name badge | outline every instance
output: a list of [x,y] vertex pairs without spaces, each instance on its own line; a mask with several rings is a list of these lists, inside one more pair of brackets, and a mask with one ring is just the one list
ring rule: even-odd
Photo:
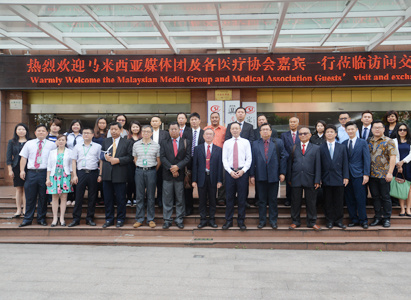
[[84,159],[82,162],[82,167],[86,167],[86,161]]
[[143,165],[146,166],[147,166],[147,159],[143,159]]
[[40,156],[38,157],[37,158],[37,163],[40,164],[42,163],[42,157]]

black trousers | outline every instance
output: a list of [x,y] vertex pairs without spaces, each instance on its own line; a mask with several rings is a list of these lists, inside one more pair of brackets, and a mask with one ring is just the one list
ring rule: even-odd
[[300,226],[301,224],[300,214],[302,201],[303,189],[305,193],[306,206],[307,216],[307,226],[310,227],[315,226],[317,218],[316,201],[317,191],[314,187],[291,187],[291,214],[292,220],[294,225]]
[[73,211],[73,221],[80,221],[82,212],[82,205],[86,188],[88,186],[88,203],[86,220],[91,221],[94,219],[95,209],[97,199],[98,187],[97,178],[98,180],[99,170],[94,170],[87,173],[82,170],[77,170],[78,180],[76,192],[75,205]]
[[163,177],[162,175],[163,171],[163,167],[162,165],[158,168],[157,173],[157,185],[156,183],[157,191],[157,197],[156,201],[158,205],[162,205],[163,202],[162,201],[163,181]]
[[237,179],[232,178],[232,177],[227,171],[226,176],[226,193],[227,197],[226,202],[226,210],[225,217],[227,222],[232,222],[234,213],[234,207],[235,197],[237,193],[238,207],[238,216],[237,223],[244,223],[246,211],[245,213],[245,207],[247,195],[249,175],[247,171],[244,175]]
[[184,188],[185,204],[185,210],[187,214],[191,214],[193,211],[193,188],[189,188],[189,189]]
[[372,196],[375,214],[375,219],[390,219],[392,210],[392,204],[390,194],[390,183],[386,182],[385,178],[376,178],[370,177],[369,184],[370,191]]
[[47,211],[46,194],[46,188],[45,181],[46,183],[47,169],[41,170],[27,170],[24,187],[26,198],[26,210],[24,218],[24,222],[32,222],[36,206],[36,202],[38,201],[37,210],[37,222],[45,221]]
[[115,211],[114,204],[114,199],[116,199],[117,205],[117,221],[124,222],[126,215],[126,182],[120,183],[114,183],[111,181],[103,181],[104,198],[105,206],[105,216],[107,222],[114,222],[114,215]]
[[128,174],[127,179],[127,194],[126,199],[131,201],[136,200],[136,194],[135,175],[135,171],[136,167],[134,163],[135,162],[131,162],[127,167]]
[[344,186],[323,186],[324,199],[325,207],[325,214],[326,222],[333,224],[338,223],[342,223],[344,214],[344,207],[343,209],[344,201]]
[[269,208],[268,210],[269,212],[269,223],[276,226],[278,217],[278,204],[277,199],[279,186],[279,182],[275,182],[271,183],[267,181],[256,181],[256,188],[259,192],[259,199],[258,203],[259,207],[259,221],[266,224],[267,218],[267,204]]
[[[205,221],[212,220],[214,221],[215,217],[216,207],[216,197],[217,189],[216,185],[212,185],[210,179],[210,175],[206,175],[204,187],[198,187],[199,201],[199,209],[200,213],[201,221]],[[207,202],[209,203],[208,208],[207,210]],[[206,217],[208,216],[209,218]]]

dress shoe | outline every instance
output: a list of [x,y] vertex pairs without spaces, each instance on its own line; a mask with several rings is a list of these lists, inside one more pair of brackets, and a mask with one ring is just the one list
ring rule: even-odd
[[411,217],[411,214],[407,213],[406,214],[407,217]]
[[266,223],[262,222],[260,222],[257,227],[259,229],[261,229],[266,226]]
[[86,225],[92,226],[96,226],[96,223],[92,220],[88,220],[87,222],[86,220]]
[[333,224],[331,223],[327,223],[326,226],[326,228],[331,229],[333,228]]
[[213,221],[209,221],[208,223],[210,227],[214,228],[218,228],[218,226],[215,222],[214,219]]
[[206,227],[208,223],[206,222],[202,222],[196,227],[201,228]]
[[247,228],[245,224],[243,223],[238,223],[238,228],[239,226],[240,230],[246,230]]
[[21,214],[15,214],[15,216],[14,214],[12,218],[20,218],[21,216]]
[[274,229],[277,229],[278,227],[277,223],[273,223],[272,225],[271,223],[271,227]]
[[249,203],[247,201],[245,204],[245,208],[250,208],[251,207]]
[[155,228],[156,227],[156,223],[154,221],[150,221],[148,225],[149,225],[150,228]]
[[125,226],[124,225],[124,221],[117,221],[116,226],[118,228]]
[[342,224],[344,223],[338,222],[340,223],[337,223],[334,225],[342,229],[346,229],[346,225]]
[[231,222],[226,222],[222,227],[223,230],[226,230],[230,228],[231,227],[233,227],[233,223]]
[[366,222],[362,224],[361,225],[363,229],[368,229],[368,223]]
[[350,223],[349,222],[348,227],[353,227],[361,225],[360,224],[356,222],[352,222],[354,223]]
[[184,229],[184,224],[182,223],[178,223],[176,224],[179,229]]
[[23,221],[19,226],[19,227],[23,227],[27,226],[32,225],[32,222],[27,222]]
[[300,225],[292,224],[289,226],[289,230],[290,228],[292,230],[297,228],[301,226]]
[[61,223],[60,221],[60,226],[65,227],[66,225],[66,223],[65,222]]
[[382,226],[385,228],[389,228],[391,226],[390,221],[389,219],[386,219],[382,221]]
[[134,228],[138,228],[143,225],[141,224],[143,223],[137,222],[135,222],[133,226]]
[[68,226],[69,227],[74,227],[80,225],[79,221],[77,221],[73,220]]
[[404,213],[400,213],[399,216],[401,217],[405,217],[407,215]]
[[376,219],[369,225],[372,226],[376,226],[380,224],[381,224],[382,219],[381,221],[381,219]]
[[291,205],[290,201],[286,200],[284,203],[285,206],[291,206]]
[[224,200],[218,200],[217,205],[220,206],[225,206],[226,204]]
[[107,221],[103,224],[102,228],[106,228],[114,225],[114,223],[109,221]]
[[167,222],[165,222],[162,227],[164,229],[169,229],[169,228],[171,225],[171,223]]
[[306,226],[313,229],[316,231],[322,230],[321,229],[321,227],[315,224],[316,225],[310,226]]
[[51,227],[56,227],[58,224],[58,222],[54,223],[53,224],[52,222]]
[[43,221],[39,221],[37,222],[39,225],[46,226],[48,225],[46,221],[42,220]]

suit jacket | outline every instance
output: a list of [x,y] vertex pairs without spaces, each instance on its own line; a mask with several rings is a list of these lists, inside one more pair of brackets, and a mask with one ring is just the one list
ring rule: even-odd
[[320,138],[318,134],[315,134],[311,136],[310,141],[312,143],[317,145],[321,145],[321,144],[325,143],[325,137],[324,133]]
[[389,124],[385,126],[385,128],[384,135],[388,137],[393,139],[394,138],[396,137],[396,133],[397,133],[399,127],[399,123],[397,123],[390,136],[389,131]]
[[[252,155],[253,155],[251,168],[250,169],[250,176],[255,176],[256,181],[267,181],[271,183],[279,181],[279,175],[286,175],[287,169],[287,164],[288,154],[284,147],[282,140],[277,138],[276,140],[279,152],[280,152],[278,156],[276,146],[272,138],[269,144],[268,155],[268,161],[266,160],[264,146],[264,140],[261,138],[252,144]],[[278,161],[278,157],[280,157],[280,161]]]
[[15,143],[14,144],[13,140],[9,140],[8,143],[6,157],[6,164],[12,166],[12,168],[16,167],[20,162],[20,156],[19,154],[23,147],[25,143],[22,144],[22,146],[19,142]]
[[348,162],[347,147],[339,143],[335,142],[334,146],[335,146],[332,160],[330,154],[328,147],[328,143],[324,143],[320,146],[321,160],[321,174],[322,184],[325,186],[343,186],[343,179],[349,179],[349,169]]
[[371,160],[369,148],[367,141],[357,138],[351,156],[348,150],[348,146],[349,140],[344,141],[342,144],[347,148],[349,167],[349,172],[352,177],[357,178],[361,177],[365,175],[370,177],[370,170]]
[[162,141],[168,139],[170,137],[169,132],[161,129],[159,131],[159,139],[158,144],[161,144]]
[[[287,132],[282,133],[281,138],[284,144],[285,148],[289,155],[292,151],[294,145],[291,133],[291,131],[287,131]],[[298,136],[299,131],[297,131],[296,134],[296,138],[295,143],[298,144],[300,143],[299,134]]]
[[314,187],[314,184],[321,182],[321,165],[320,150],[320,146],[309,143],[306,150],[303,156],[300,141],[295,147],[294,156],[290,153],[290,158],[288,161],[287,181],[291,183],[291,187]]
[[[261,138],[260,131],[260,127],[259,127],[255,129],[254,130],[254,135],[255,141],[259,140]],[[272,132],[271,138],[278,138],[278,134],[276,129],[274,129],[274,126],[271,126]]]
[[[103,152],[102,153],[101,158],[103,162],[102,179],[104,181],[112,181],[112,183],[123,183],[127,182],[127,176],[128,164],[133,160],[132,153],[132,149],[133,143],[128,140],[124,138],[120,138],[116,151],[115,158],[119,158],[120,162],[121,163],[113,165],[105,160]],[[107,151],[113,143],[113,138],[106,138],[103,142],[102,151]],[[108,153],[113,154],[113,150],[112,146]]]
[[[363,137],[362,136],[363,126],[362,124],[358,126],[358,130],[359,136],[362,140]],[[368,133],[367,141],[369,141],[369,140],[373,135],[373,134],[371,130],[369,130],[369,135]]]
[[[188,140],[192,143],[193,139],[193,131],[190,127],[186,127],[183,133],[183,138],[187,139]],[[204,130],[200,128],[199,137],[198,136],[198,141],[197,145],[199,145],[205,142],[203,137],[204,131]],[[185,130],[188,128],[190,130]]]
[[[184,181],[185,169],[186,165],[188,164],[191,158],[191,142],[188,140],[186,140],[186,147],[185,149],[184,141],[185,139],[180,138],[178,147],[178,151],[177,156],[174,156],[174,151],[172,139],[168,137],[168,139],[162,141],[160,148],[160,158],[163,168],[163,180],[171,181],[173,180],[180,181]],[[171,172],[170,169],[172,165],[177,165],[179,168],[179,176],[174,178]]]
[[[242,131],[241,129],[240,137],[241,137],[250,141],[251,144],[255,139],[253,125],[249,123],[245,122],[244,122],[242,126]],[[227,127],[225,138],[226,141],[231,138],[232,138],[232,135],[230,131],[231,125],[233,123],[229,123]]]
[[[198,187],[202,188],[205,184],[206,174],[205,176],[206,164],[206,152],[204,142],[195,147],[192,165],[192,181],[197,183]],[[222,148],[219,147],[213,144],[211,153],[210,164],[210,180],[212,185],[216,187],[218,182],[223,183],[223,175],[222,152]]]

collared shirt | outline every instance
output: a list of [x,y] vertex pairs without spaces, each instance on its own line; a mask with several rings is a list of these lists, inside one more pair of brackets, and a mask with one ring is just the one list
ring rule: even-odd
[[390,156],[396,156],[396,151],[394,141],[388,137],[384,136],[376,140],[374,136],[368,142],[371,158],[371,177],[378,178],[385,178],[388,172],[389,168]]
[[[179,148],[179,144],[180,138],[179,136],[177,139],[176,137],[177,149]],[[175,142],[173,140],[175,139],[171,138],[172,144]]]
[[156,141],[154,142],[159,143],[159,137],[160,129],[156,130],[153,129],[153,133],[152,137],[153,141]]
[[328,142],[327,140],[327,144],[329,151],[330,149],[330,145],[332,145],[335,152],[335,140],[332,142]]
[[[204,143],[206,158],[207,156],[208,146],[210,146],[210,154],[211,156],[213,145],[213,143],[209,144],[206,143],[206,142]],[[206,168],[206,171],[210,171],[210,170]]]
[[152,140],[146,144],[142,142],[144,141],[142,140],[138,140],[140,141],[135,142],[133,146],[133,157],[137,157],[136,166],[141,167],[152,167],[157,166],[157,158],[160,157],[160,145],[156,142]]
[[[356,144],[357,137],[355,136],[354,138],[350,139],[352,142],[352,148],[356,147],[355,146],[355,142]],[[349,147],[349,142],[348,140],[347,147],[348,149]]]
[[66,133],[67,139],[67,148],[71,149],[71,150],[73,149],[75,145],[74,146],[74,141],[76,141],[76,145],[79,144],[83,144],[84,140],[83,139],[82,134],[79,133],[77,136],[72,132],[70,133]]
[[[252,160],[251,146],[249,140],[239,137],[237,138],[238,152],[238,166],[243,168],[244,172],[247,172],[250,168]],[[223,162],[224,168],[229,174],[232,170],[233,166],[233,154],[235,139],[233,136],[232,138],[228,140],[224,143],[223,152]]]
[[[36,169],[34,165],[36,158],[37,151],[39,147],[39,144],[40,140],[36,138],[37,139],[31,140],[26,142],[21,151],[19,155],[27,159],[28,160],[28,164],[27,165],[28,169]],[[46,169],[47,167],[48,159],[50,151],[56,149],[57,147],[54,143],[45,139],[42,142],[41,158],[41,162],[39,168],[40,169]]]
[[[200,132],[201,128],[199,127],[196,129],[192,129],[192,133],[193,139],[192,143],[194,144],[194,148],[196,146],[198,146],[198,139],[199,141]],[[194,134],[195,130],[197,132],[196,135],[196,139],[194,142]]]
[[213,130],[215,134],[213,141],[213,145],[214,144],[222,148],[225,141],[226,129],[227,128],[221,125],[220,125],[217,127],[216,128],[211,125],[204,127],[204,131],[205,130],[209,128]]
[[[371,127],[372,127],[371,125],[367,126],[365,126],[363,125],[361,137],[362,135],[363,139],[368,139],[369,136],[371,131]],[[367,135],[368,136],[364,137],[364,129],[367,128]]]
[[307,150],[307,147],[309,143],[309,141],[305,143],[301,142],[300,143],[301,147],[301,151],[303,149],[303,145],[305,145],[305,150]]
[[77,144],[74,148],[72,154],[72,159],[77,161],[77,170],[87,169],[90,170],[94,170],[98,169],[99,165],[100,156],[102,147],[100,144],[91,142],[89,146],[87,146],[83,143],[81,144]]
[[[341,144],[346,140],[350,138],[349,137],[345,129],[345,127],[341,126],[339,128],[338,126],[337,135],[338,139],[336,139],[337,142]],[[359,137],[359,132],[357,129],[356,136]]]

